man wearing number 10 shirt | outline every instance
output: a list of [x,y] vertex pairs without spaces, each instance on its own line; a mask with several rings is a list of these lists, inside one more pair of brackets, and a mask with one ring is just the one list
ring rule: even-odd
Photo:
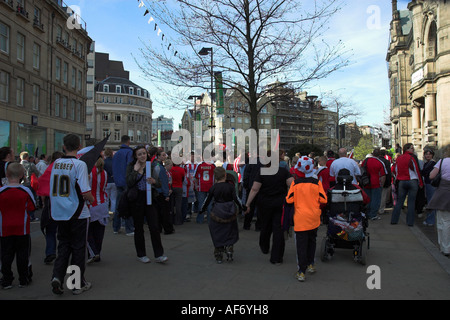
[[57,257],[54,263],[53,276],[51,284],[53,293],[58,294],[62,294],[64,280],[71,256],[70,264],[79,266],[81,274],[81,288],[72,289],[74,294],[79,294],[89,289],[91,285],[84,278],[86,247],[86,235],[90,214],[87,206],[85,200],[92,202],[94,201],[89,183],[88,171],[86,163],[76,158],[77,152],[80,148],[80,140],[78,136],[70,134],[64,137],[64,149],[66,154],[63,158],[55,160],[52,170],[50,180],[50,194],[51,216],[56,221],[58,228],[58,248]]
[[[198,164],[195,172],[194,176],[198,190],[198,205],[200,209],[207,198],[210,188],[214,185],[214,170],[216,167],[213,163],[204,161]],[[196,219],[196,223],[204,223],[204,215],[199,212]],[[211,209],[211,205],[209,205],[207,209],[207,219],[209,220],[210,213]]]

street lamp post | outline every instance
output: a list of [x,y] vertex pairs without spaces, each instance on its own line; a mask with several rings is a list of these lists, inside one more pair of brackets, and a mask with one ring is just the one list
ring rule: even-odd
[[[198,95],[192,95],[187,98],[189,99],[193,99],[194,103],[194,119],[192,129],[193,131],[192,138],[195,139],[197,134],[195,131],[195,123],[197,120],[197,109],[196,111],[197,100],[202,98],[202,96]],[[201,111],[200,109],[200,113],[201,115]],[[201,135],[201,131],[199,134]],[[200,119],[201,121],[201,116]]]
[[[213,130],[214,125],[213,122],[213,113],[214,97],[213,93],[214,85],[214,81],[213,62],[213,49],[212,47],[208,48],[204,47],[198,52],[199,55],[204,56],[209,55],[207,54],[211,53],[211,97],[210,122],[211,122],[210,125],[211,130]],[[211,140],[212,142],[212,138],[213,134],[211,134]]]
[[310,96],[306,96],[306,98],[308,102],[310,107],[311,117],[311,144],[314,145],[314,131],[313,114],[313,109],[316,99],[317,101],[318,96],[312,95]]

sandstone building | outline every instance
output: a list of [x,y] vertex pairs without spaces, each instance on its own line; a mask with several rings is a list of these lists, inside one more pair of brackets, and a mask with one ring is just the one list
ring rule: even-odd
[[393,0],[392,5],[393,17],[391,22],[390,41],[387,57],[391,97],[391,114],[393,145],[397,143],[401,145],[410,142],[414,144],[417,152],[421,156],[423,148],[428,147],[437,149],[450,143],[450,110],[449,106],[450,96],[450,44],[449,40],[450,26],[450,3],[446,1],[431,0],[427,1],[419,0],[410,1],[406,10],[398,10],[397,1]]

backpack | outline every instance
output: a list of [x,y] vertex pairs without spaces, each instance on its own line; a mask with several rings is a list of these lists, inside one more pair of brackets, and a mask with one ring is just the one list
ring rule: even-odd
[[362,166],[361,169],[361,175],[359,179],[359,185],[363,188],[370,186],[370,175],[368,171],[367,170],[367,165],[368,159],[365,160],[363,168]]

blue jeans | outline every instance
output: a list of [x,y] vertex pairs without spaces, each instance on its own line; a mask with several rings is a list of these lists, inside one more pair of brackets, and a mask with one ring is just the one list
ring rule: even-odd
[[[118,204],[120,199],[126,188],[124,187],[116,186],[117,190],[116,207],[114,210],[113,223],[113,230],[114,232],[118,232],[120,230],[121,226],[122,220],[119,216],[117,209]],[[130,233],[134,232],[134,227],[133,218],[131,217],[127,219],[123,219],[125,223],[125,227],[126,233]]]
[[397,224],[399,220],[400,215],[403,204],[408,195],[407,208],[407,216],[406,221],[408,226],[413,226],[414,222],[415,210],[415,204],[417,192],[419,187],[418,184],[418,180],[407,180],[403,181],[399,181],[398,199],[393,211],[391,219],[391,224]]
[[[433,196],[436,189],[435,187],[434,187],[430,184],[425,184],[425,190],[427,201],[428,204],[431,200]],[[430,225],[434,225],[435,223],[436,210],[432,210],[427,212],[427,216],[425,222]]]
[[381,202],[382,188],[380,187],[381,188],[367,189],[363,189],[370,198],[370,203],[368,204],[367,213],[368,219],[373,218],[377,216],[380,206]]
[[[203,223],[204,221],[204,214],[200,214],[200,211],[203,205],[203,204],[207,198],[208,194],[208,192],[203,192],[199,191],[197,194],[198,198],[197,197],[198,201],[199,212],[197,216],[196,221],[198,223]],[[207,220],[209,223],[209,219],[212,206],[212,200],[207,209]]]

